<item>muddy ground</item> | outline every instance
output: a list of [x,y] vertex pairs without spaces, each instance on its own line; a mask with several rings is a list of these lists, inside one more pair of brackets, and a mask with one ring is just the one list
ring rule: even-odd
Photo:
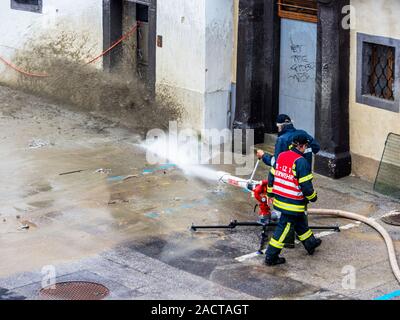
[[[176,166],[151,166],[146,162],[145,151],[137,146],[141,133],[126,127],[110,112],[109,118],[104,112],[90,111],[40,98],[0,86],[0,173],[2,180],[0,189],[0,299],[37,299],[42,285],[44,266],[54,266],[58,281],[87,280],[102,283],[112,291],[109,298],[138,299],[373,299],[398,290],[399,286],[391,272],[384,243],[374,230],[362,225],[324,237],[322,245],[313,257],[307,255],[300,245],[284,252],[288,264],[270,269],[264,266],[262,256],[238,259],[257,250],[260,230],[256,228],[192,233],[189,229],[192,223],[228,223],[231,219],[254,220],[258,217],[253,212],[254,202],[247,193],[237,189],[187,176]],[[373,192],[370,185],[353,177],[335,181],[317,175],[315,183],[319,192],[319,201],[315,207],[344,209],[378,219],[392,210],[400,210],[399,202]],[[312,216],[309,223],[319,225],[332,224],[347,225],[353,221]],[[348,265],[356,271],[356,285],[350,288],[344,284]],[[385,225],[395,240],[396,250],[400,254],[400,233],[398,227]],[[224,171],[234,172],[234,166],[223,166]],[[257,176],[261,177],[267,168],[262,166]]]

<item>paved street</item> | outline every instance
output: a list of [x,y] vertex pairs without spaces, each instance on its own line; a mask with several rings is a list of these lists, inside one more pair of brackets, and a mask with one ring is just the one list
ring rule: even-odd
[[[400,289],[391,271],[384,242],[376,231],[364,225],[355,224],[338,233],[325,235],[321,246],[313,256],[308,256],[300,244],[283,252],[287,260],[285,265],[272,268],[264,266],[262,256],[241,257],[255,252],[258,248],[260,231],[258,227],[225,231],[217,230],[195,233],[189,230],[192,223],[207,224],[229,223],[233,219],[248,221],[258,219],[253,210],[255,202],[242,190],[186,175],[176,165],[150,165],[146,162],[145,151],[137,145],[140,139],[132,129],[94,113],[87,113],[0,86],[0,173],[2,180],[0,187],[0,299],[38,299],[43,279],[43,267],[54,266],[58,281],[84,280],[100,283],[110,289],[110,299],[373,299]],[[371,185],[352,176],[335,181],[316,174],[315,183],[320,198],[314,208],[342,209],[375,218],[379,222],[382,216],[400,208],[400,202],[374,192]],[[310,224],[347,226],[355,222],[343,219],[310,216]],[[394,239],[398,258],[400,258],[400,229],[382,223]],[[349,266],[356,271],[356,286],[348,289],[343,283]],[[223,165],[214,168],[234,173],[234,165]],[[263,164],[258,171],[258,179],[264,176],[268,169]]]

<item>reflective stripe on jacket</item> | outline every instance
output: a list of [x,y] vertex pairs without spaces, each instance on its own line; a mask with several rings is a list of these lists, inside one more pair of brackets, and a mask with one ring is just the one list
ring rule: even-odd
[[304,201],[304,196],[300,188],[299,183],[295,175],[295,162],[303,156],[300,155],[292,151],[287,151],[280,154],[277,160],[276,165],[274,177],[273,189],[273,193],[282,197],[300,201]]
[[274,208],[282,213],[295,215],[304,213],[306,211],[308,201],[316,202],[317,196],[312,184],[313,176],[306,159],[304,158],[302,153],[296,149],[293,150],[284,152],[280,154],[279,159],[271,169],[268,178],[268,189],[267,187],[268,196],[274,198]]

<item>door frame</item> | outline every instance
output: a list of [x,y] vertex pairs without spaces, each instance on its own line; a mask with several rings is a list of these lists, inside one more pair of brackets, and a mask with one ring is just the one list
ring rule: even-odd
[[[316,81],[315,136],[321,145],[322,152],[316,156],[315,171],[330,177],[339,178],[351,174],[351,164],[349,130],[349,77],[350,55],[350,29],[340,28],[342,20],[345,16],[342,12],[343,7],[350,5],[350,0],[318,0]],[[239,4],[240,12],[244,13],[239,18],[237,73],[237,94],[235,118],[233,129],[254,129],[255,143],[263,143],[265,133],[276,133],[275,119],[279,111],[280,48],[280,18],[278,14],[277,0],[240,0]]]
[[[298,19],[293,19],[289,17],[281,17],[280,21],[281,25],[281,41],[280,64],[279,70],[280,74],[279,81],[278,113],[288,113],[296,124],[304,121],[304,125],[302,128],[310,134],[314,136],[315,132],[315,125],[316,85],[315,87],[316,79],[317,31],[317,22]],[[297,86],[287,78],[285,81],[284,77],[288,77],[293,71],[289,71],[286,66],[285,62],[290,65],[297,63],[288,57],[298,53],[290,53],[290,42],[297,43],[295,37],[290,36],[290,40],[285,26],[296,32],[297,28],[304,28],[302,33],[305,31],[310,34],[306,41],[301,42],[303,47],[310,48],[307,52],[308,57],[313,59],[305,63],[313,64],[313,68],[309,72],[309,76],[313,78],[308,80],[306,84],[299,84],[300,87],[291,91],[300,91],[307,94],[301,98],[295,97],[297,94],[291,94],[290,91]],[[307,103],[306,108],[308,112],[312,111],[312,114],[304,115],[306,111],[300,107]],[[285,103],[285,97],[293,101],[296,105]],[[286,43],[282,43],[282,38],[284,38]],[[281,90],[283,84],[285,91]],[[302,64],[306,62],[299,62]],[[305,90],[298,90],[302,88]],[[311,47],[311,42],[313,46]],[[304,100],[308,102],[301,101]]]
[[[105,51],[108,48],[117,40],[122,36],[123,0],[103,0],[103,47]],[[156,72],[156,47],[157,25],[157,0],[125,0],[149,6],[149,30],[148,57],[149,59],[147,73],[147,84],[149,88],[153,93],[155,92]],[[121,58],[119,50],[112,50],[111,52],[103,57],[103,69],[106,71],[111,72],[113,68]]]

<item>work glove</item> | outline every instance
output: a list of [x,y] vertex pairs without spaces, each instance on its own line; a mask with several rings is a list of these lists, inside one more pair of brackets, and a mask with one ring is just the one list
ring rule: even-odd
[[271,220],[274,222],[280,221],[279,220],[281,216],[281,212],[274,210],[271,213]]
[[317,201],[318,197],[317,194],[313,199],[309,200],[308,198],[304,199],[306,200],[306,204],[310,203],[311,201],[313,203]]
[[262,150],[257,150],[257,154],[256,154],[258,159],[261,160],[262,159],[264,155],[264,151]]

